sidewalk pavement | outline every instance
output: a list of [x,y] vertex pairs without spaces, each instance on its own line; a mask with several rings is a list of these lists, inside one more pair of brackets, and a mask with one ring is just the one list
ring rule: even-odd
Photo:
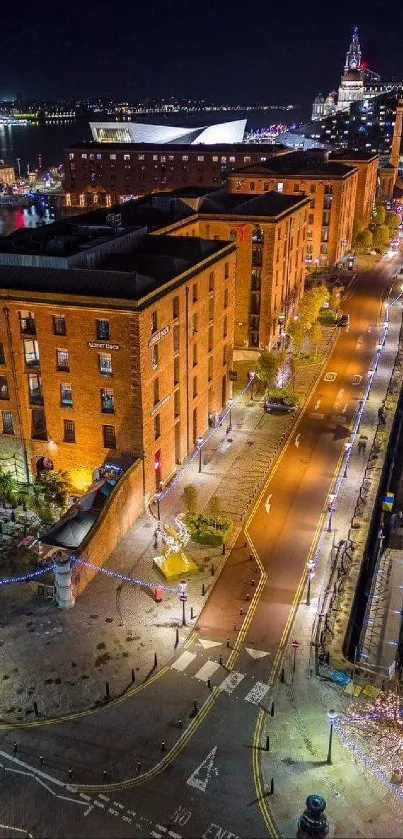
[[[318,610],[322,609],[323,595],[329,576],[334,544],[348,537],[353,513],[369,457],[376,430],[378,408],[384,401],[393,368],[402,316],[401,303],[391,313],[390,329],[363,415],[359,433],[369,436],[366,452],[358,452],[357,435],[333,517],[332,531],[328,533],[326,520],[311,587],[310,606],[306,603],[307,593],[305,588],[297,610],[290,637],[299,641],[296,659],[296,673],[292,673],[292,651],[289,644],[284,657],[285,683],[276,682],[271,698],[274,702],[275,716],[266,715],[262,733],[262,745],[270,737],[270,752],[261,751],[261,763],[265,790],[270,790],[270,781],[274,778],[274,795],[266,798],[280,835],[287,838],[296,836],[298,818],[305,808],[306,797],[313,793],[323,795],[327,802],[327,814],[331,827],[330,836],[345,837],[402,837],[401,802],[387,786],[379,781],[347,748],[342,746],[336,731],[333,736],[332,765],[326,763],[330,728],[327,713],[332,708],[342,715],[353,701],[355,709],[359,708],[360,698],[352,699],[346,690],[335,685],[329,678],[330,669],[345,666],[346,662],[340,654],[349,616],[362,554],[358,549],[351,565],[333,628],[333,635],[330,645],[331,668],[321,668],[325,675],[315,676],[314,651],[311,646],[313,630]],[[365,686],[365,673],[359,678]]]
[[[226,560],[220,548],[208,548],[191,543],[188,552],[201,571],[188,579],[187,627],[182,628],[181,604],[177,593],[165,592],[161,603],[155,602],[152,590],[114,582],[100,572],[70,610],[65,612],[56,609],[54,604],[38,601],[35,584],[11,585],[3,589],[2,636],[0,643],[0,662],[2,673],[0,716],[7,722],[22,721],[31,718],[34,700],[42,716],[49,717],[93,706],[104,697],[107,681],[111,697],[120,695],[132,682],[132,674],[137,684],[143,682],[153,665],[156,654],[159,668],[174,654],[177,634],[179,630],[179,646],[185,640]],[[232,432],[226,436],[224,425],[218,429],[203,450],[202,474],[198,474],[198,459],[192,463],[161,503],[161,518],[170,523],[183,509],[183,487],[191,482],[197,487],[199,508],[205,509],[213,495],[217,496],[221,512],[234,520],[234,544],[243,519],[297,416],[264,414],[262,398],[251,401],[247,392],[245,397],[232,408]],[[120,573],[159,584],[162,578],[153,565],[155,519],[148,512],[138,519],[110,557],[107,567]],[[317,360],[299,368],[296,378],[296,391],[303,402],[336,338],[337,329],[323,329],[323,337]]]

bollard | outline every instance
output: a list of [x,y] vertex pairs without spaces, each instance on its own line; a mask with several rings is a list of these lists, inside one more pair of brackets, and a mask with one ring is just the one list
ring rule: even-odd
[[207,680],[207,685],[210,690],[211,688],[211,680],[209,677]]
[[103,780],[106,781],[107,779],[107,772],[104,768],[103,773]]
[[140,761],[137,761],[136,766],[137,773],[138,772],[140,772],[141,766],[141,765]]
[[202,587],[202,596],[205,596],[205,585],[203,582]]
[[222,547],[222,555],[224,556],[226,553],[226,547],[225,542],[223,542]]
[[154,653],[154,667],[157,667],[157,655],[158,654]]
[[223,662],[222,660],[222,656],[220,654],[219,663],[222,667]]
[[44,765],[44,756],[42,755],[39,756],[40,764],[43,765]]
[[215,568],[214,563],[212,563],[211,570],[211,575],[214,576],[215,572]]
[[162,741],[161,744],[161,752],[164,752],[165,750],[165,741]]
[[227,639],[227,642],[226,645],[228,649],[230,645],[229,639]]
[[284,667],[281,669],[280,680],[283,684],[285,682],[285,678]]
[[271,708],[270,713],[271,717],[274,717],[274,700],[271,704]]
[[268,751],[269,751],[269,736],[266,736],[266,743],[265,750]]
[[132,668],[131,673],[131,680],[133,684],[135,681],[135,673],[134,668]]
[[192,606],[191,608],[190,613],[190,617],[192,621],[194,618],[194,610]]
[[246,601],[249,601],[250,599],[250,595],[248,592],[246,595]]
[[178,646],[179,642],[179,630],[180,629],[176,628],[176,633],[175,646],[174,644],[175,648]]
[[34,701],[34,712],[36,717],[40,716],[39,715],[37,703],[38,702]]
[[234,630],[236,633],[237,629],[237,624],[234,624]]
[[17,748],[18,750],[17,744],[15,741],[13,744],[13,749],[14,753],[17,753]]
[[73,775],[72,769],[70,766],[68,769],[68,775],[70,780],[71,780]]
[[270,787],[270,794],[273,795],[274,793],[274,778],[271,778]]
[[253,561],[254,559],[254,558],[253,554],[250,554],[249,557],[249,561]]
[[198,711],[198,707],[197,700],[195,700],[193,704],[194,713]]
[[251,582],[251,584],[254,588],[255,584],[255,579],[252,579]]
[[108,699],[110,698],[110,692],[109,683],[110,682],[106,681],[105,686],[105,698]]
[[180,718],[178,721],[178,728],[181,728],[182,726],[182,721]]
[[240,611],[240,615],[243,616],[243,610],[241,607]]

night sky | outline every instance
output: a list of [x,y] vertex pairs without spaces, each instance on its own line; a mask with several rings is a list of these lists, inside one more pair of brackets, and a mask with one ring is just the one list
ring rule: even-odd
[[151,0],[147,2],[114,0],[107,4],[74,0],[67,2],[20,0],[14,14],[2,15],[0,59],[0,98],[20,93],[29,98],[110,95],[132,98],[174,96],[179,97],[200,97],[219,102],[307,103],[320,91],[325,93],[332,87],[337,86],[352,27],[358,24],[363,55],[369,67],[381,73],[383,78],[403,78],[403,3],[384,4],[363,2],[311,3],[300,0],[232,2],[226,0]]

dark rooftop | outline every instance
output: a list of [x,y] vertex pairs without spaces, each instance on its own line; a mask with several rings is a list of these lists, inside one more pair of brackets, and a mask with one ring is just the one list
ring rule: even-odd
[[209,257],[214,257],[228,246],[228,242],[205,240],[194,237],[175,237],[146,235],[132,253],[109,254],[95,270],[87,269],[72,269],[68,271],[57,268],[40,268],[13,266],[0,266],[0,285],[2,289],[30,292],[70,294],[108,299],[115,298],[136,302],[162,285],[196,266]]
[[231,193],[226,190],[220,190],[215,193],[211,193],[201,200],[199,212],[204,213],[221,213],[235,215],[266,216],[274,218],[295,208],[307,200],[306,198],[300,195],[292,195],[284,194],[273,191],[254,196],[246,196],[242,194]]
[[[308,177],[341,177],[339,178],[347,177],[354,169],[354,167],[327,159],[327,153],[319,151],[315,149],[308,152],[292,152],[286,155],[281,155],[273,158],[266,162],[262,162],[255,164],[250,164],[237,170],[241,174],[251,174],[263,175],[267,177],[273,176]],[[236,177],[237,171],[230,173],[232,178]]]
[[341,161],[345,160],[352,161],[369,161],[375,159],[380,155],[371,151],[356,151],[347,149],[345,150],[338,150],[330,152],[329,157],[330,161]]
[[134,152],[150,151],[162,154],[169,148],[169,154],[176,151],[181,154],[190,151],[200,155],[203,151],[232,154],[237,152],[247,154],[249,153],[274,155],[289,151],[283,144],[264,144],[252,145],[247,143],[203,144],[138,143],[103,142],[89,141],[82,141],[68,147],[66,151],[85,150],[103,151],[107,153],[111,151]]

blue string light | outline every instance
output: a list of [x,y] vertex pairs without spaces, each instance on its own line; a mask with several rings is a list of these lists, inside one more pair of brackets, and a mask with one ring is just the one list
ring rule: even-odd
[[150,589],[160,588],[162,590],[176,593],[180,593],[180,588],[155,583],[133,578],[110,569],[98,566],[86,560],[80,558],[72,557],[71,558],[75,565],[81,565],[97,572],[100,572],[112,578],[135,585]]
[[6,578],[0,579],[0,586],[1,586],[13,583],[24,582],[37,578],[44,574],[48,573],[50,571],[54,571],[55,566],[53,564],[42,569],[12,578]]

